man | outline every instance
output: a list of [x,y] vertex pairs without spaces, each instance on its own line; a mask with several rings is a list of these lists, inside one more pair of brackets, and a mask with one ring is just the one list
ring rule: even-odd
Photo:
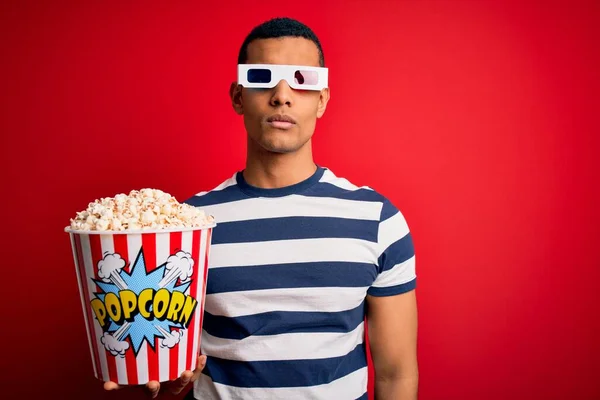
[[[238,81],[231,85],[230,96],[235,112],[243,116],[247,135],[247,159],[245,168],[211,191],[200,193],[186,201],[213,215],[218,224],[214,231],[208,280],[200,367],[193,373],[188,371],[172,386],[178,394],[190,380],[195,382],[186,399],[367,399],[367,361],[364,339],[366,315],[375,375],[375,399],[412,400],[417,399],[418,371],[416,351],[417,322],[415,258],[411,235],[402,214],[383,196],[368,187],[357,187],[313,161],[311,142],[317,119],[324,115],[330,96],[322,47],[316,35],[299,21],[278,17],[256,27],[245,40],[240,51]],[[147,385],[154,397],[158,392],[158,381]],[[105,388],[112,389],[117,386],[109,382]]]

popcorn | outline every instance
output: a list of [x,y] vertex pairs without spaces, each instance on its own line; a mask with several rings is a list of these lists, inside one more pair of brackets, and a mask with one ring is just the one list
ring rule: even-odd
[[75,218],[70,218],[70,227],[74,230],[97,231],[128,231],[135,230],[203,227],[214,223],[214,217],[205,214],[202,210],[187,204],[180,203],[171,195],[160,190],[156,189],[145,188],[140,190],[133,190],[128,194],[118,194],[113,197],[102,198],[88,204],[87,209],[76,213]]

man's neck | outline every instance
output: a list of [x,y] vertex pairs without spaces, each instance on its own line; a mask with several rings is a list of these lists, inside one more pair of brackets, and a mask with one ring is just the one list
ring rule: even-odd
[[293,153],[282,154],[252,151],[250,148],[247,155],[246,167],[243,173],[244,179],[247,183],[253,186],[266,189],[280,188],[292,185],[303,181],[311,177],[316,172],[317,167],[313,160],[310,141],[304,147]]

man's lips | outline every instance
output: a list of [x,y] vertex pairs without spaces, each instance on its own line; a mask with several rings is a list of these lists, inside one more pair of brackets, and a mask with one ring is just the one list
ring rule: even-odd
[[289,129],[294,125],[296,124],[296,121],[291,117],[287,115],[280,114],[276,114],[271,116],[267,118],[267,122],[272,126],[276,128],[283,129]]
[[269,117],[268,116],[267,122],[286,122],[294,124],[297,122],[290,116],[282,114],[276,114]]

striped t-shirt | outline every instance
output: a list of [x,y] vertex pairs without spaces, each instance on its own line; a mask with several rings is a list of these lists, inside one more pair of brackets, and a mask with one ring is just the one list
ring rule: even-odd
[[262,189],[248,185],[240,171],[211,191],[199,193],[186,201],[214,216],[217,223],[213,233],[208,273],[201,350],[208,358],[201,378],[193,385],[196,399],[286,399],[367,399],[367,362],[364,335],[365,295],[384,296],[400,294],[416,288],[414,247],[407,224],[402,214],[385,197],[368,187],[357,187],[345,179],[337,177],[327,168],[319,167],[314,175],[295,185],[274,189]]

